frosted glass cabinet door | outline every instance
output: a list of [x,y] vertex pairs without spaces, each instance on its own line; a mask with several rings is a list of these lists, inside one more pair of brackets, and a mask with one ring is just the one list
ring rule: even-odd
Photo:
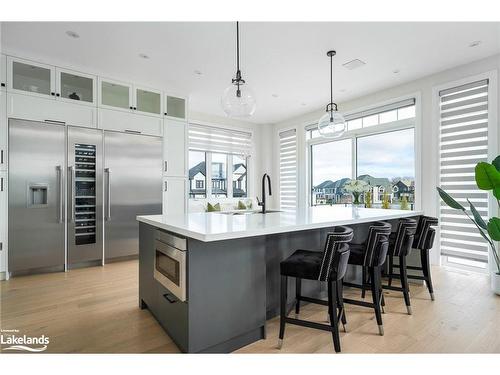
[[8,57],[8,81],[9,89],[27,94],[39,96],[53,96],[55,99],[55,68],[51,66],[32,62],[25,60]]
[[135,87],[135,94],[136,110],[143,113],[148,114],[152,114],[156,115],[161,116],[162,112],[162,108],[161,104],[162,100],[162,96],[161,92],[148,89],[146,89]]
[[166,111],[165,115],[171,117],[175,118],[184,119],[186,118],[186,100],[183,98],[176,97],[170,96],[166,96]]
[[82,73],[67,70],[57,69],[58,84],[57,85],[58,89],[56,95],[62,99],[74,103],[96,105],[96,77]]
[[105,79],[100,81],[100,105],[108,107],[114,109],[120,109],[129,111],[133,109],[132,107],[131,94],[131,85]]

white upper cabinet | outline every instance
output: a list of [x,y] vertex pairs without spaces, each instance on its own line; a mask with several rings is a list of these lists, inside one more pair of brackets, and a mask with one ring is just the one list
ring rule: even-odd
[[6,55],[2,55],[4,54],[0,55],[0,86],[2,90],[5,90],[7,85],[7,62]]
[[164,115],[172,118],[181,119],[186,119],[186,99],[184,98],[165,95],[165,108]]
[[140,112],[144,114],[157,116],[158,117],[163,117],[162,92],[157,90],[135,86],[134,87],[134,111]]
[[55,86],[55,67],[30,61],[11,57],[7,57],[7,86],[9,91],[41,97],[51,97],[55,98],[56,93]]
[[56,97],[61,100],[70,102],[74,104],[81,104],[93,106],[97,106],[96,92],[97,94],[96,85],[97,78],[96,76],[64,69],[60,68],[56,68]]
[[164,132],[163,147],[164,161],[163,172],[165,176],[186,177],[187,175],[187,146],[186,148],[187,140],[187,123],[184,121],[169,119],[164,119]]

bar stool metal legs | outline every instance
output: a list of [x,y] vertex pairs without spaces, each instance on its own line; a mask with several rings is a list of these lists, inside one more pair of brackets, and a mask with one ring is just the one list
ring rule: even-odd
[[[282,349],[285,327],[286,314],[287,294],[287,276],[282,275],[281,277],[281,281],[280,304],[280,327],[278,345],[278,349]],[[299,302],[298,300],[297,303]]]

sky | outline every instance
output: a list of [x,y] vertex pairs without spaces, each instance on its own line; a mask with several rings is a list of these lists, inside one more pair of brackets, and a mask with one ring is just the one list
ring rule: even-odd
[[[413,128],[358,138],[357,145],[358,155],[358,175],[368,174],[374,177],[385,177],[390,180],[395,177],[414,177],[414,143]],[[351,178],[351,139],[346,139],[313,146],[313,185],[317,185],[326,180],[334,181],[346,177]]]

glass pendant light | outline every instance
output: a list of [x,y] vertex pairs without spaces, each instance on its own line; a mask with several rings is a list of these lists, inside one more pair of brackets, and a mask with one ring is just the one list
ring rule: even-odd
[[343,115],[339,113],[337,108],[337,104],[333,102],[333,69],[332,58],[336,55],[336,51],[332,50],[327,52],[327,54],[330,58],[330,82],[331,86],[330,93],[330,103],[326,107],[326,113],[319,119],[318,124],[318,130],[321,135],[326,138],[337,138],[343,135],[346,129],[345,120]]
[[221,98],[221,106],[228,117],[248,117],[252,116],[256,108],[256,100],[253,92],[242,77],[239,65],[239,22],[236,23],[237,37],[237,64],[236,77],[232,79],[232,83],[225,89]]

